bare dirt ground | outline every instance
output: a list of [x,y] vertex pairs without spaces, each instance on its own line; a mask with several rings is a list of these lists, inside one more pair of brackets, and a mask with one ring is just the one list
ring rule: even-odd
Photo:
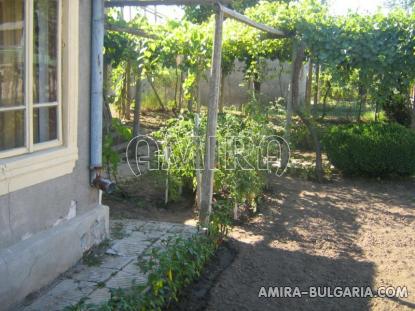
[[[208,295],[207,310],[390,310],[415,310],[415,183],[411,181],[392,181],[388,182],[361,180],[340,180],[322,185],[290,178],[274,179],[272,188],[266,195],[265,203],[259,215],[246,224],[236,228],[231,235],[230,244],[237,250],[237,255],[232,264],[221,274]],[[409,293],[409,299],[331,298],[258,298],[259,292],[262,286],[286,286],[299,287],[305,291],[311,286],[369,286],[375,289],[381,286],[407,286]]]
[[[273,180],[271,190],[266,193],[259,215],[248,222],[234,229],[228,243],[231,252],[224,250],[225,256],[219,252],[196,287],[185,290],[184,307],[174,306],[171,310],[320,310],[415,310],[415,181],[338,180],[321,185],[312,182],[287,177]],[[115,219],[147,219],[181,223],[195,223],[195,215],[191,199],[177,202],[166,207],[163,202],[163,189],[146,179],[144,181],[131,183],[128,190],[136,195],[129,198],[107,197],[104,202],[111,207],[111,217]],[[409,298],[398,299],[382,298],[339,299],[333,298],[304,298],[299,299],[269,298],[257,298],[261,287],[299,286],[302,290],[319,286],[369,286],[374,289],[384,286],[406,286],[409,292]],[[155,112],[146,112],[142,117],[143,135],[159,129],[167,117]],[[300,164],[309,161],[313,162],[313,155],[302,154]],[[132,177],[129,169],[125,164],[120,175]]]
[[119,186],[125,194],[118,192],[114,194],[104,196],[103,203],[110,207],[110,215],[111,219],[127,219],[150,220],[159,221],[192,225],[196,224],[196,215],[194,209],[194,197],[190,194],[183,194],[183,197],[176,202],[171,202],[166,206],[164,199],[165,188],[164,183],[166,181],[150,176],[149,174],[138,177],[131,177],[132,174],[124,163],[123,168],[127,173],[123,177],[127,176],[127,179],[122,180]]

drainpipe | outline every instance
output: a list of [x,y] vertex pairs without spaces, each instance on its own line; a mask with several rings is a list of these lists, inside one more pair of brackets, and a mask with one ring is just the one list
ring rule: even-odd
[[90,121],[91,126],[90,131],[90,156],[91,186],[103,191],[111,193],[114,190],[115,184],[101,177],[102,165],[102,152],[103,130],[103,79],[104,63],[103,59],[104,39],[104,34],[105,30],[104,25],[105,20],[104,7],[104,0],[92,0],[92,16],[91,39],[91,98]]

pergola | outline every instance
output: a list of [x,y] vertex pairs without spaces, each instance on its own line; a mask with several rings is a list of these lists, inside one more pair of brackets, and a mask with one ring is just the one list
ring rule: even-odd
[[[211,212],[212,204],[214,176],[216,148],[216,136],[218,116],[218,108],[220,96],[220,90],[222,55],[223,27],[225,17],[234,19],[238,21],[267,33],[269,38],[284,38],[291,35],[279,30],[263,24],[258,23],[241,14],[226,7],[232,0],[127,0],[113,0],[104,2],[106,8],[117,7],[138,6],[140,7],[152,5],[192,5],[211,4],[216,6],[215,23],[215,33],[213,49],[213,55],[209,91],[211,95],[208,106],[208,119],[204,160],[204,167],[201,186],[200,204],[200,222],[203,227],[207,228]],[[109,30],[127,32],[136,35],[146,37],[154,37],[154,35],[150,35],[139,29],[120,29],[113,25],[108,25],[105,27]],[[94,18],[94,25],[103,32],[104,27],[103,22],[104,19],[102,15],[101,18]],[[94,51],[96,53],[102,52],[102,48]],[[102,59],[102,55],[94,59]],[[103,69],[99,72],[102,75]],[[104,0],[94,0],[98,2]],[[102,60],[99,65],[102,66]],[[100,81],[103,80],[101,75]]]

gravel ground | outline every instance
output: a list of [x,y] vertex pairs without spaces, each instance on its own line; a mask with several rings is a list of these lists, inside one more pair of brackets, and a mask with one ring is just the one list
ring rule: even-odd
[[[265,203],[258,216],[246,224],[236,228],[232,233],[230,243],[238,253],[232,264],[221,274],[208,295],[207,310],[383,310],[415,310],[415,181],[402,181],[386,182],[370,180],[339,180],[322,185],[290,178],[280,178],[272,181],[272,189],[267,193]],[[269,287],[291,286],[306,290],[311,286],[369,286],[375,289],[381,286],[407,286],[409,297],[396,299],[382,298],[341,298],[310,298],[306,296],[299,298],[259,298],[260,288]]]

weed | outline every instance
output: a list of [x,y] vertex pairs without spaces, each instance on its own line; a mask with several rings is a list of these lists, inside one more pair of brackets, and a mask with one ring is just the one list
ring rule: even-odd
[[82,260],[83,263],[90,267],[99,266],[102,264],[103,257],[103,253],[110,247],[110,240],[106,239],[97,246],[84,253]]
[[107,285],[106,284],[105,282],[101,282],[97,283],[96,287],[99,288],[103,288]]
[[93,250],[86,252],[83,257],[82,262],[88,266],[89,267],[100,266],[102,263],[102,258],[95,253],[94,252]]
[[117,223],[113,225],[111,229],[111,236],[115,239],[119,240],[123,239],[126,235],[125,231],[124,230],[124,225],[121,223]]

